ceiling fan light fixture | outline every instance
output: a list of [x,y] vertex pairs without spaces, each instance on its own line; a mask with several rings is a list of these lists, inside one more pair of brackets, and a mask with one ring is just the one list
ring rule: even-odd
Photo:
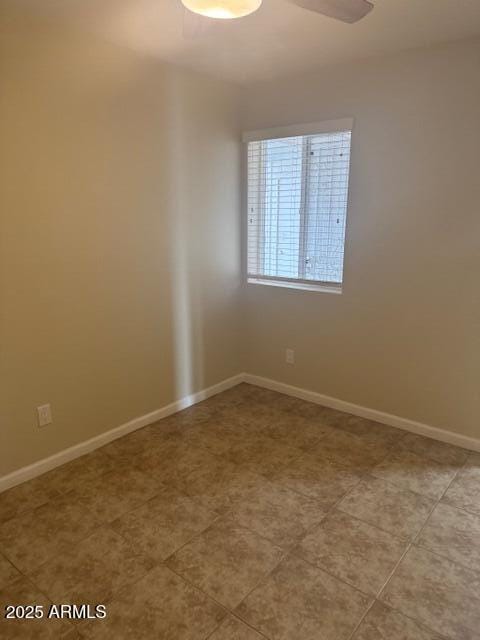
[[256,11],[261,5],[263,0],[182,0],[183,5],[189,10],[203,16],[216,19],[232,19],[244,17]]

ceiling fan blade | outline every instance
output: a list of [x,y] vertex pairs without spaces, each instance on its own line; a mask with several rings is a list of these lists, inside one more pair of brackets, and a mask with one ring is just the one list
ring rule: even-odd
[[353,23],[358,21],[367,15],[375,6],[367,0],[287,0],[291,3],[303,8],[349,23]]

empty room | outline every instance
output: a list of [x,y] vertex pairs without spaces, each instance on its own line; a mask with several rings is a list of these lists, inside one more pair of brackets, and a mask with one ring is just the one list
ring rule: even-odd
[[480,640],[480,0],[0,0],[0,639],[9,640]]

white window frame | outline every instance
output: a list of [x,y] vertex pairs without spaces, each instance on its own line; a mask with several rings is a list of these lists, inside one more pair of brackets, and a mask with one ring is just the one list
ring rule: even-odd
[[[312,123],[282,126],[259,130],[248,131],[243,133],[242,139],[246,149],[249,142],[254,142],[300,136],[318,135],[344,131],[353,131],[354,119],[350,117],[339,119]],[[332,283],[308,280],[300,278],[285,278],[274,276],[251,277],[247,275],[247,283],[253,285],[263,285],[293,289],[341,294],[343,290],[343,283]],[[245,191],[248,191],[248,178],[245,178]],[[347,224],[350,198],[349,194],[347,209]],[[257,251],[258,260],[261,260],[260,251]],[[246,176],[248,176],[248,158],[247,165]],[[264,216],[260,216],[263,221]]]

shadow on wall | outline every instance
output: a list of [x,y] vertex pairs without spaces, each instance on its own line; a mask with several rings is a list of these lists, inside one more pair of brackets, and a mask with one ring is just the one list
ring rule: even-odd
[[189,171],[191,149],[189,143],[194,132],[188,130],[187,104],[183,84],[176,76],[171,76],[167,84],[166,112],[168,125],[168,154],[170,159],[168,184],[171,191],[171,204],[169,221],[170,251],[170,273],[172,292],[172,325],[173,329],[175,398],[183,398],[204,386],[204,366],[202,319],[199,313],[194,313],[198,306],[199,283],[195,281],[197,274],[189,249],[190,243],[195,241],[195,233],[189,213],[194,209],[196,205],[192,196],[192,177]]

